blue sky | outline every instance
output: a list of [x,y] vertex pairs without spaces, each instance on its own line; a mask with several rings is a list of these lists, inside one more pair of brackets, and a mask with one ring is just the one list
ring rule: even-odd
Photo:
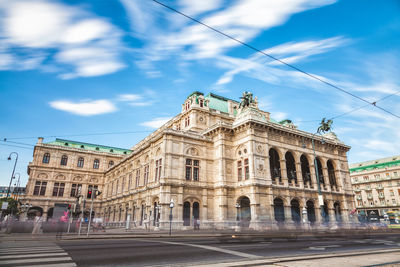
[[[24,185],[27,181],[26,166],[32,158],[33,148],[38,136],[44,136],[46,141],[54,140],[54,136],[86,142],[129,148],[167,120],[180,112],[183,101],[193,91],[211,92],[238,100],[244,90],[250,91],[259,98],[261,108],[270,112],[274,119],[292,119],[299,129],[315,132],[321,118],[335,116],[366,104],[322,83],[311,79],[256,52],[210,30],[149,0],[91,1],[38,1],[0,0],[0,138],[24,144],[0,142],[0,185],[8,185],[14,161],[7,161],[8,155],[15,150],[19,155],[17,169]],[[400,3],[395,0],[378,1],[366,0],[334,1],[298,0],[258,0],[236,1],[213,0],[193,1],[187,0],[169,1],[162,2],[230,35],[372,102],[400,90]],[[349,163],[400,154],[400,119],[369,106],[334,120],[333,130],[341,140],[352,147],[348,155]],[[400,116],[399,95],[393,95],[376,104]],[[113,135],[83,135],[83,133],[133,132]]]

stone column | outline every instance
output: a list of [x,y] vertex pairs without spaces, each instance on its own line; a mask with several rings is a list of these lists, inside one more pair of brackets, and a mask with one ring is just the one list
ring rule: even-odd
[[291,227],[295,224],[294,223],[292,219],[291,208],[290,203],[289,205],[285,205],[284,208],[285,220],[285,224],[287,227]]
[[301,168],[301,164],[300,162],[296,162],[295,165],[296,169],[296,173],[297,181],[299,188],[304,188],[303,178],[302,175]]
[[286,160],[284,159],[280,159],[281,174],[282,180],[283,185],[287,187],[288,185],[288,179],[286,169]]
[[331,191],[330,183],[329,178],[327,167],[322,167],[322,172],[324,177],[325,187],[327,191]]

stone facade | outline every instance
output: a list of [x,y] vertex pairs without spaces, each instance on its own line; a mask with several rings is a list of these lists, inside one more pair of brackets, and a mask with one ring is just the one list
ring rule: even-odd
[[[256,229],[266,229],[284,222],[288,225],[299,225],[303,219],[317,225],[324,220],[332,222],[349,222],[349,211],[355,209],[354,196],[351,186],[346,152],[350,149],[340,141],[332,132],[323,137],[299,130],[288,119],[279,123],[270,118],[270,113],[258,109],[257,100],[252,98],[245,104],[209,93],[206,97],[200,92],[194,92],[184,102],[181,113],[134,146],[129,155],[121,157],[121,161],[110,168],[98,172],[99,184],[103,191],[95,212],[107,222],[125,222],[129,216],[132,227],[169,228],[169,216],[172,211],[172,223],[174,228],[193,227],[193,223],[200,223],[201,227],[227,228],[239,225]],[[315,172],[312,140],[314,140],[322,198],[319,203],[318,185]],[[37,144],[41,150],[34,153],[41,160],[44,144]],[[320,207],[322,201],[325,206],[322,219]],[[29,177],[37,177],[39,170]],[[70,172],[75,172],[77,168],[72,167]],[[170,209],[171,199],[175,206]]]
[[[101,191],[104,183],[104,172],[112,165],[116,164],[126,155],[132,151],[129,150],[102,146],[60,139],[54,141],[49,143],[43,143],[43,138],[40,138],[34,149],[33,160],[29,163],[28,168],[29,179],[26,188],[26,195],[21,201],[32,205],[31,210],[37,210],[43,213],[44,218],[50,217],[55,203],[74,205],[79,194],[83,195],[83,199],[90,200],[87,196],[89,186],[96,187]],[[100,206],[100,198],[93,201],[96,211]]]
[[373,211],[382,217],[388,211],[400,211],[400,155],[391,157],[356,163],[350,165],[350,172],[351,180],[354,192],[357,211],[368,216]]

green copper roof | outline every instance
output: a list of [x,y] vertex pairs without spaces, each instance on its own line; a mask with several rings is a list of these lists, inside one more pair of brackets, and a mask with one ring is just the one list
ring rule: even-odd
[[187,98],[191,97],[193,95],[205,95],[201,92],[199,91],[195,91],[191,93]]
[[221,112],[229,113],[228,112],[228,100],[239,103],[237,101],[220,96],[212,93],[208,93],[205,98],[209,100],[209,108],[217,110]]
[[377,160],[378,163],[371,164],[373,161],[355,164],[352,164],[352,166],[354,166],[359,165],[359,166],[351,168],[350,167],[350,172],[358,172],[366,170],[381,169],[387,168],[390,167],[400,166],[400,160],[393,160],[395,159],[387,161]]
[[132,151],[128,149],[113,147],[87,143],[68,140],[62,139],[58,139],[58,138],[54,141],[46,143],[47,144],[55,145],[59,146],[75,148],[83,149],[91,151],[102,152],[118,154],[125,155],[130,154]]

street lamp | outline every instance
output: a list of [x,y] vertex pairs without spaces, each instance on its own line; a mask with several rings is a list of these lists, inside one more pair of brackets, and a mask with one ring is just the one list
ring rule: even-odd
[[307,216],[307,209],[304,207],[303,206],[302,213],[303,223],[305,224],[306,223],[308,219]]
[[170,223],[170,229],[169,234],[171,237],[172,227],[172,220],[173,214],[172,216],[172,211],[174,207],[174,203],[173,199],[171,199],[169,207],[170,207],[170,213],[169,217]]
[[237,202],[235,205],[237,211],[236,222],[236,227],[238,231],[239,226],[240,216],[239,211],[240,207],[241,207],[239,203]]
[[7,199],[8,199],[10,191],[11,184],[13,179],[15,178],[14,175],[15,170],[18,158],[18,153],[16,152],[11,152],[8,158],[8,160],[9,160],[13,159],[11,158],[12,154],[15,154],[16,155],[15,162],[12,173],[9,185],[7,192],[6,200]]
[[16,201],[18,199],[19,191],[20,175],[20,173],[15,173],[14,178],[15,180],[15,175],[19,174],[18,175],[18,179],[16,183],[14,185],[13,193],[15,197]]

